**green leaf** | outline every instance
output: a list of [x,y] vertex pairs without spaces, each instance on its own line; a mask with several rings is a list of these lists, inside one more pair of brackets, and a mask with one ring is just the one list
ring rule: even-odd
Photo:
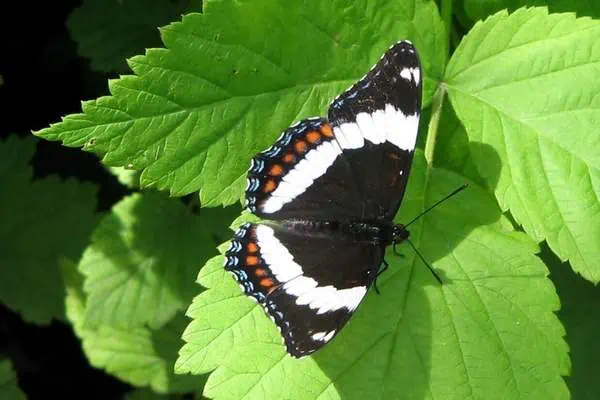
[[[85,316],[88,326],[107,325],[122,327],[134,327],[148,324],[152,328],[159,328],[185,306],[197,291],[194,282],[198,270],[215,252],[212,234],[229,214],[229,210],[210,209],[202,210],[200,215],[191,214],[181,201],[170,199],[161,193],[149,192],[130,196],[115,205],[111,213],[105,216],[92,235],[92,242],[85,251],[78,268],[86,278],[84,289],[87,295]],[[216,214],[210,219],[204,220],[204,215]]]
[[510,12],[524,6],[547,6],[551,12],[576,12],[578,16],[589,16],[597,18],[600,17],[600,2],[593,0],[464,0],[463,8],[465,12],[473,21],[482,20],[489,16],[501,10],[506,9]]
[[36,134],[48,140],[61,140],[65,145],[77,147],[100,154],[108,165],[142,170],[141,186],[169,190],[172,195],[182,195],[199,190],[202,204],[208,206],[231,204],[241,199],[250,158],[271,144],[281,131],[295,121],[308,116],[324,115],[331,100],[361,77],[392,43],[405,38],[413,40],[419,49],[425,69],[425,101],[429,101],[446,62],[447,48],[443,24],[432,0],[362,0],[349,5],[346,0],[293,2],[282,0],[245,0],[241,1],[212,1],[206,5],[204,14],[190,14],[161,30],[166,49],[150,49],[145,55],[132,58],[129,63],[136,75],[109,82],[112,96],[83,103],[83,114],[72,115]]
[[[243,295],[231,276],[223,270],[223,256],[214,257],[201,271],[198,281],[208,289],[196,297],[187,314],[193,319],[182,337],[187,343],[181,350],[176,366],[178,372],[204,373],[215,369],[207,383],[205,395],[211,398],[263,398],[267,392],[270,398],[370,398],[374,396],[381,398],[496,398],[500,392],[504,398],[530,398],[563,399],[569,396],[561,375],[568,372],[567,348],[562,338],[564,331],[554,313],[559,303],[544,266],[534,253],[539,249],[526,234],[515,232],[490,195],[474,183],[470,188],[411,225],[411,239],[441,275],[445,283],[441,288],[408,246],[401,245],[402,258],[388,251],[387,258],[391,268],[379,279],[380,296],[371,291],[345,329],[326,347],[311,358],[296,360],[286,355],[278,331],[259,306]],[[411,174],[410,184],[398,221],[406,221],[465,181],[465,177],[437,168],[428,173],[422,153],[418,152]]]
[[453,107],[466,129],[470,140],[496,153],[495,157],[489,157],[490,151],[472,153],[479,172],[494,192],[503,210],[509,209],[516,220],[533,239],[539,242],[545,238],[554,252],[563,260],[570,260],[573,269],[592,282],[600,281],[600,151],[600,135],[597,130],[600,117],[600,79],[600,49],[597,45],[600,34],[600,22],[585,18],[576,19],[572,14],[548,14],[544,8],[520,9],[512,15],[502,12],[475,26],[465,38],[450,61],[446,73],[446,85]]
[[204,385],[206,377],[174,375],[173,367],[177,350],[181,345],[180,337],[187,321],[181,312],[160,329],[155,331],[141,327],[122,329],[104,325],[93,328],[88,328],[84,318],[86,297],[83,288],[84,277],[78,272],[74,263],[65,260],[62,266],[63,275],[67,286],[66,313],[74,328],[76,334],[82,341],[83,349],[91,365],[104,370],[135,386],[148,386],[158,393],[182,393],[200,390]]
[[0,359],[0,397],[4,400],[26,400],[26,396],[20,389],[18,385],[16,374],[13,370],[11,361],[7,359]]
[[130,189],[139,189],[140,175],[140,171],[133,170],[122,167],[107,167],[108,171],[117,178],[120,183]]
[[559,259],[545,246],[542,252],[542,258],[551,271],[550,276],[556,286],[561,302],[561,309],[558,314],[565,327],[567,333],[566,337],[570,350],[572,365],[572,373],[566,380],[571,392],[573,399],[584,400],[592,400],[600,398],[600,384],[598,380],[600,373],[600,343],[597,339],[599,330],[597,312],[600,307],[600,289],[569,271],[568,266],[562,265]]
[[488,157],[492,162],[496,162],[498,158],[495,152],[488,146],[478,143],[469,142],[468,135],[464,127],[456,115],[450,103],[446,101],[443,106],[439,125],[444,128],[438,133],[435,151],[434,164],[438,166],[454,171],[483,186],[486,186],[486,181],[480,175],[474,162],[472,153],[479,153],[481,157]]
[[97,222],[98,216],[95,212],[96,202],[96,186],[70,179],[62,181],[53,175],[42,180],[32,180],[33,170],[28,164],[35,151],[36,140],[32,138],[20,139],[11,135],[6,141],[0,141],[0,180],[1,184],[0,207],[0,288],[0,301],[20,313],[25,320],[37,323],[48,323],[53,318],[63,318],[64,289],[58,265],[59,258],[63,256],[78,259],[89,240],[90,234]]
[[126,59],[142,52],[147,48],[156,47],[161,45],[158,27],[179,19],[180,15],[188,11],[201,9],[199,1],[183,0],[170,1],[158,0],[85,0],[81,6],[73,11],[67,21],[67,26],[73,39],[77,42],[79,55],[91,59],[91,67],[95,70],[103,72],[128,72]]

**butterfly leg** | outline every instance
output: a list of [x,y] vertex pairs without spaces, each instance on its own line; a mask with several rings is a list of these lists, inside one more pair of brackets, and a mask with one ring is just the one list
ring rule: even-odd
[[380,294],[380,292],[377,286],[377,279],[382,273],[388,269],[389,265],[385,259],[382,260],[384,266],[378,271],[373,283],[374,287],[375,290],[377,294]]
[[394,241],[393,244],[393,250],[394,254],[400,257],[404,258],[405,256],[397,251],[397,247],[396,247],[398,243],[399,242]]

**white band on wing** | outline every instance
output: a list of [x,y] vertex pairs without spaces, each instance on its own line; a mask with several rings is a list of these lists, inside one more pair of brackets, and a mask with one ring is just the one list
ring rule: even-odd
[[318,286],[318,282],[312,278],[304,276],[303,268],[295,262],[293,256],[288,250],[275,236],[272,228],[265,225],[258,225],[256,229],[257,243],[261,250],[261,254],[276,279],[280,282],[284,282],[283,290],[288,294],[296,297],[296,305],[307,305],[312,309],[317,310],[317,315],[343,308],[352,311],[356,309],[365,295],[367,290],[366,286],[359,286],[343,289],[339,289],[331,285],[323,286]]
[[272,213],[277,211],[282,208],[284,204],[290,202],[299,195],[305,192],[308,187],[312,185],[314,180],[325,174],[328,168],[332,165],[339,154],[341,154],[341,149],[335,141],[326,141],[307,152],[305,158],[293,167],[283,178],[279,185],[261,207],[261,211],[265,213]]
[[375,111],[372,113],[363,112],[356,115],[356,122],[344,123],[337,127],[334,127],[335,138],[343,149],[356,149],[364,146],[364,140],[367,140],[374,144],[380,144],[388,141],[403,150],[412,151],[415,147],[418,130],[419,118],[419,114],[407,115],[403,114],[401,110],[395,108],[392,104],[387,104],[384,109]]

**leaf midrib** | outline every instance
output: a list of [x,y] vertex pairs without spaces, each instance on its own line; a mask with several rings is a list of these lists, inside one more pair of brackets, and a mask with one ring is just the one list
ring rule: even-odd
[[[255,99],[260,97],[274,95],[280,93],[284,93],[288,91],[301,91],[307,89],[313,89],[316,87],[331,85],[339,83],[352,83],[356,81],[352,79],[337,79],[333,80],[312,82],[288,86],[270,91],[246,95],[237,95],[196,106],[192,108],[183,106],[170,100],[163,95],[148,91],[125,86],[120,86],[124,89],[134,91],[139,93],[148,94],[162,98],[178,107],[180,109],[159,114],[147,115],[133,118],[116,122],[96,123],[86,129],[101,127],[117,126],[123,124],[168,116],[173,116],[182,113],[193,113],[202,111],[206,108],[213,107],[220,104],[239,99],[246,99],[248,98]],[[106,108],[113,111],[113,109],[104,105],[95,104],[96,107]],[[74,129],[64,130],[61,133],[72,131],[79,131],[83,128],[78,128]],[[97,100],[93,100],[92,103],[97,103]],[[113,95],[108,98],[116,98]],[[84,121],[90,121],[88,118]],[[79,115],[86,115],[84,114],[76,114]]]

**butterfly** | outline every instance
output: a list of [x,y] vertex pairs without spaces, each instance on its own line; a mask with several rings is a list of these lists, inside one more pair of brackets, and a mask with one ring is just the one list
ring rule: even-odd
[[332,340],[348,322],[381,271],[386,247],[407,239],[409,234],[404,225],[395,225],[393,221],[405,192],[417,138],[422,97],[422,74],[420,61],[415,47],[408,41],[400,41],[390,47],[364,77],[336,98],[329,106],[327,118],[318,117],[305,119],[287,128],[273,145],[253,158],[247,175],[246,208],[267,222],[257,224],[245,223],[237,230],[225,255],[224,268],[231,272],[245,294],[258,302],[279,328],[288,353],[297,358],[310,355]]

